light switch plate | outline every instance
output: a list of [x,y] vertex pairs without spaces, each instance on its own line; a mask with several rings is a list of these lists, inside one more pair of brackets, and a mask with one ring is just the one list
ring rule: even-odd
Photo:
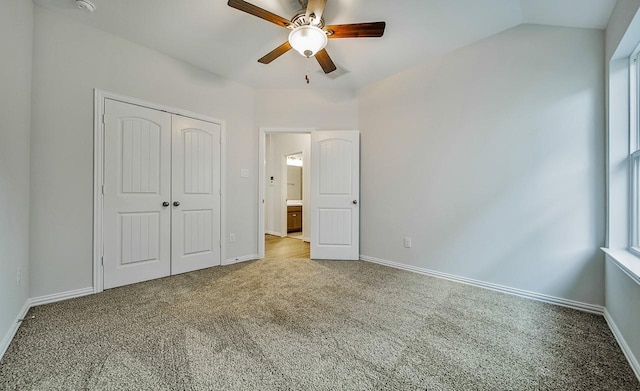
[[248,178],[249,176],[249,169],[241,169],[240,172],[240,176],[243,178]]

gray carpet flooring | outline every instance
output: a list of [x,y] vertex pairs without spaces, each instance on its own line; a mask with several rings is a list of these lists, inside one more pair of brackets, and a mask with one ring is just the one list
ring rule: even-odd
[[205,270],[106,291],[104,293],[33,308],[29,313],[37,318],[22,325],[0,364],[0,390],[438,390],[640,390],[640,386],[602,317],[461,284],[361,262],[293,260],[262,260]]

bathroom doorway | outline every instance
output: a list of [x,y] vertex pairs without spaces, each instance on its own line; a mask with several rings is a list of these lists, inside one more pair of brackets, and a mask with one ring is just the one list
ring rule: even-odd
[[258,251],[263,251],[265,240],[270,240],[274,237],[303,242],[307,245],[311,241],[310,210],[311,180],[310,165],[311,129],[263,129],[261,133],[261,145],[263,169],[262,189],[260,189],[262,210],[260,214],[260,223]]

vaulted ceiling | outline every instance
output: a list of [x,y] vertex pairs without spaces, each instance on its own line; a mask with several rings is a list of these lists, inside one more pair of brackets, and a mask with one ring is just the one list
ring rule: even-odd
[[[617,0],[328,0],[324,15],[327,24],[386,21],[387,25],[383,38],[339,39],[330,40],[327,49],[339,69],[330,77],[325,76],[314,59],[308,60],[292,50],[268,65],[259,64],[256,60],[287,40],[288,31],[270,23],[227,6],[225,0],[91,0],[98,8],[93,14],[76,9],[75,0],[33,0],[37,4],[86,24],[166,54],[224,77],[257,88],[337,88],[354,89],[425,61],[523,23],[527,23],[586,28],[604,29]],[[302,7],[298,0],[248,0],[253,4],[289,19]],[[308,87],[303,79],[308,68],[313,83]]]

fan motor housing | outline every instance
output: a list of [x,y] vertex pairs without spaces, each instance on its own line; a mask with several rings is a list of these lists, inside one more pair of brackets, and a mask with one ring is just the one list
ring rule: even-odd
[[[300,10],[290,21],[294,24],[293,28],[302,26],[307,25],[311,25],[311,21],[306,18],[306,11],[304,10]],[[324,19],[320,17],[320,21],[317,23],[312,24],[320,29],[324,28],[325,24]],[[311,18],[315,17],[314,13]]]

